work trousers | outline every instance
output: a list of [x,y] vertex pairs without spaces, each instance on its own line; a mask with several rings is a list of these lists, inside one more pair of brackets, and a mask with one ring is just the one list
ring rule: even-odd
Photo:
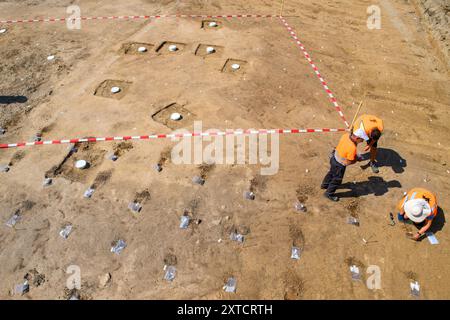
[[329,195],[333,195],[336,191],[337,189],[342,183],[346,169],[346,166],[345,166],[338,162],[335,158],[334,153],[330,159],[330,169],[329,171],[324,178],[322,184],[322,188],[326,189],[327,194]]

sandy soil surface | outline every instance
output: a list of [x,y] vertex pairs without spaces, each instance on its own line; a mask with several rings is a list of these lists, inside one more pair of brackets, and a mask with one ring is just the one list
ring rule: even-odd
[[444,60],[446,60],[448,64],[450,60],[450,2],[446,0],[415,0],[417,10],[425,22],[425,23],[431,36],[432,42],[436,45],[438,53],[442,55]]
[[[383,22],[380,31],[366,28],[367,9],[374,1],[287,0],[283,13],[314,59],[350,121],[364,95],[364,111],[385,119],[386,132],[380,143],[380,175],[355,164],[345,176],[345,198],[335,204],[323,198],[320,183],[328,168],[328,156],[341,134],[280,135],[280,171],[274,176],[260,176],[260,165],[174,165],[170,160],[171,140],[78,145],[78,152],[68,157],[70,145],[60,145],[0,150],[0,164],[10,164],[10,172],[0,172],[0,299],[67,299],[70,295],[66,288],[67,266],[79,265],[82,279],[81,299],[411,299],[409,288],[411,279],[420,282],[422,299],[450,299],[449,229],[444,220],[449,209],[450,148],[449,137],[450,79],[446,61],[438,55],[416,7],[409,1],[379,0]],[[179,125],[193,131],[193,121],[202,120],[204,129],[271,128],[344,128],[315,74],[279,19],[218,19],[220,29],[202,29],[203,18],[126,21],[83,21],[81,30],[68,30],[63,23],[5,24],[7,32],[0,35],[0,126],[6,129],[0,144],[31,140],[39,132],[45,140],[75,137],[167,133],[173,130],[159,117],[168,105],[190,113]],[[130,0],[119,4],[108,1],[78,1],[84,16],[175,14],[280,14],[278,1],[163,1]],[[404,192],[420,185],[436,192],[441,210],[434,229],[439,245],[408,240],[404,235],[412,226],[389,226],[389,215]],[[64,17],[70,1],[0,1],[1,20],[12,18]],[[369,290],[365,284],[367,267],[380,266],[382,283],[380,290]],[[21,297],[11,289],[27,275],[32,278],[30,291]],[[239,73],[222,72],[227,59],[245,61]],[[215,55],[206,57],[195,54],[200,45],[214,45],[219,49]],[[176,280],[165,282],[163,267],[168,263],[177,266]],[[119,256],[109,252],[113,241],[123,239],[128,245]],[[222,288],[229,276],[237,278],[237,293],[225,293]],[[179,229],[180,217],[186,209],[194,220],[187,230]],[[234,229],[246,234],[243,245],[229,240],[229,232]],[[364,281],[352,281],[349,266],[360,266]],[[80,172],[72,168],[77,159],[88,159],[92,166]],[[144,44],[150,49],[144,55],[128,54],[126,49]],[[22,217],[13,229],[4,224],[18,209]],[[128,210],[129,202],[137,199],[144,205],[137,215]],[[75,228],[66,241],[58,233],[68,222]],[[292,244],[303,249],[300,261],[290,259]],[[157,48],[176,42],[181,49],[173,54]],[[123,90],[118,97],[108,95],[108,86],[118,84]],[[308,213],[295,212],[294,203],[298,200],[305,202]],[[82,198],[85,190],[93,184],[97,188],[91,199]],[[361,220],[359,228],[346,223],[350,214]],[[245,200],[242,193],[251,189],[257,195],[254,201]],[[191,183],[195,175],[202,175],[206,181],[202,186]],[[53,186],[42,187],[44,177],[53,177]],[[114,162],[107,159],[113,151],[120,157]],[[160,173],[152,167],[159,162],[163,167]]]

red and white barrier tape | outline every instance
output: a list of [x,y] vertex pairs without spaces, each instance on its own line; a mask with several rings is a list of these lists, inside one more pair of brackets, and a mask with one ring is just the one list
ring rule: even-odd
[[88,142],[88,143],[108,141],[144,140],[154,139],[177,138],[201,136],[214,136],[237,135],[264,134],[290,134],[313,133],[342,132],[348,131],[345,129],[334,129],[324,128],[322,129],[280,129],[238,130],[217,131],[209,132],[172,133],[168,134],[157,134],[141,136],[128,136],[106,137],[94,137],[70,139],[53,140],[29,142],[22,142],[10,144],[0,144],[0,149],[44,145],[67,144]]
[[83,21],[96,20],[140,20],[167,18],[217,18],[267,18],[278,17],[274,15],[245,14],[223,15],[195,15],[175,14],[173,15],[138,15],[116,16],[109,16],[89,17],[67,18],[52,18],[30,19],[3,20],[0,20],[0,23],[7,24],[22,23],[51,22],[56,22],[75,21],[79,20]]
[[348,129],[349,125],[347,121],[337,100],[328,86],[322,75],[318,69],[317,65],[316,65],[300,40],[294,31],[287,22],[284,17],[280,16],[281,21],[285,26],[291,36],[302,51],[305,57],[308,61],[317,76],[321,82],[322,85],[339,115],[344,122]]

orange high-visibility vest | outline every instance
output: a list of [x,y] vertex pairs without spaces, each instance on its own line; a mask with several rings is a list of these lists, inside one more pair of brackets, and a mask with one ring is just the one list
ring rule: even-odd
[[438,210],[437,200],[436,195],[429,191],[423,188],[412,188],[407,194],[398,204],[398,210],[402,212],[404,211],[404,206],[407,201],[414,199],[426,199],[429,204],[431,208],[431,212],[430,215],[425,219],[430,220],[434,219],[437,214]]
[[335,159],[340,163],[344,165],[343,162],[344,159],[351,161],[355,160],[357,152],[357,147],[355,143],[350,139],[350,135],[349,133],[345,133],[341,138],[338,145],[337,145],[335,153]]

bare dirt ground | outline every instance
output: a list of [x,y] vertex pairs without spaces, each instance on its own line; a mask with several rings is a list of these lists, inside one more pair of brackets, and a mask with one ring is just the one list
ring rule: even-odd
[[[345,177],[348,196],[335,204],[323,198],[319,185],[328,168],[328,156],[341,134],[280,135],[280,171],[274,176],[259,176],[259,165],[217,165],[210,167],[172,164],[169,153],[174,143],[169,140],[79,145],[79,151],[66,159],[70,145],[59,145],[0,150],[0,164],[10,164],[10,171],[0,173],[0,299],[67,299],[67,266],[79,265],[82,278],[81,299],[410,299],[409,286],[411,278],[421,283],[421,299],[450,299],[449,229],[444,220],[449,209],[450,131],[450,81],[447,62],[430,39],[429,26],[411,1],[287,0],[283,14],[308,49],[350,121],[360,100],[366,95],[363,112],[375,114],[385,120],[386,132],[380,143],[380,175],[355,165],[348,170]],[[342,123],[310,66],[278,18],[217,19],[221,27],[214,30],[202,28],[202,18],[183,19],[83,21],[81,30],[68,30],[64,23],[4,24],[7,32],[0,35],[0,126],[7,129],[0,143],[28,141],[39,131],[44,140],[75,137],[167,133],[172,130],[157,117],[169,106],[190,112],[181,124],[191,132],[194,120],[203,120],[203,128],[344,128]],[[83,16],[144,15],[163,14],[279,14],[279,1],[155,1],[133,0],[125,1],[0,1],[1,18],[65,17],[67,5],[80,4]],[[389,215],[405,190],[421,185],[437,193],[441,209],[435,232],[440,244],[407,240],[403,226],[389,226]],[[365,281],[367,267],[375,264],[381,268],[381,290],[369,290],[363,282],[352,282],[349,270],[351,263],[360,266]],[[375,3],[382,9],[382,29],[370,30],[366,27],[367,7]],[[14,285],[21,283],[26,274],[33,279],[29,294],[13,296]],[[221,72],[228,58],[246,62],[238,73]],[[200,44],[220,47],[216,55],[206,58],[195,54]],[[109,97],[104,87],[107,80],[124,88],[119,99]],[[175,264],[178,272],[173,283],[163,280],[165,263]],[[229,276],[237,278],[237,294],[227,294],[221,289]],[[185,209],[198,222],[181,231],[179,223]],[[229,231],[237,228],[246,234],[243,245],[229,240]],[[110,252],[112,241],[123,239],[128,245],[119,256]],[[182,49],[170,56],[166,50],[156,51],[163,42],[179,44]],[[143,55],[128,54],[126,49],[144,43],[151,49]],[[88,159],[92,167],[81,172],[73,169],[74,160]],[[67,241],[60,237],[59,230],[69,222],[75,227]],[[11,229],[4,224],[19,209],[23,218]],[[289,258],[293,243],[304,251],[299,262]],[[142,200],[142,211],[136,215],[128,209],[129,201]],[[306,214],[293,210],[298,198],[309,208]],[[349,214],[360,218],[360,228],[345,223]],[[82,198],[85,190],[93,184],[97,188],[91,199]],[[250,189],[257,195],[254,201],[245,200],[242,193]],[[196,174],[207,180],[203,186],[191,183]],[[53,177],[54,185],[42,188],[44,177]],[[113,152],[120,157],[114,163],[106,157]],[[152,167],[158,163],[164,168],[160,173]],[[47,61],[48,55],[55,55],[55,61]]]

